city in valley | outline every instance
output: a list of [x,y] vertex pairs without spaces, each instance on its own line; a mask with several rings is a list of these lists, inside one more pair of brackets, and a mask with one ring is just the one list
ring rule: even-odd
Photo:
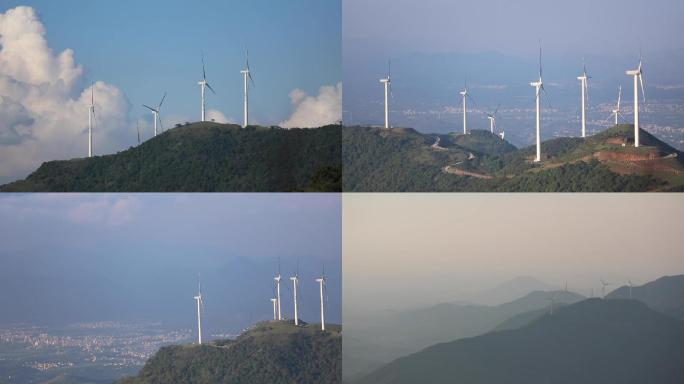
[[66,375],[70,377],[80,377],[89,382],[110,382],[124,375],[135,374],[142,366],[161,346],[189,342],[192,338],[192,329],[172,328],[157,322],[129,322],[104,321],[72,324],[61,326],[45,326],[24,324],[10,325],[3,325],[0,330],[0,349],[2,353],[0,360],[0,371],[3,372],[0,382],[6,383],[42,381]]

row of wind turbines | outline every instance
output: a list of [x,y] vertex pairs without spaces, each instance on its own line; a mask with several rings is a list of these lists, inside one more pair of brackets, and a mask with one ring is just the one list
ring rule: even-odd
[[[553,315],[556,303],[556,299],[560,293],[557,291],[551,291],[548,299],[550,303],[550,315]],[[606,294],[606,289],[613,284],[606,282],[601,276],[600,280],[601,288],[601,298],[605,298],[607,293]],[[628,296],[630,300],[633,298],[632,295],[633,284],[631,279],[627,279],[627,283],[628,291],[629,292]],[[567,294],[568,292],[568,285],[566,281],[562,293]],[[589,297],[594,298],[594,290],[595,289],[591,288]]]
[[[246,49],[245,58],[245,66],[240,71],[243,78],[243,121],[242,128],[249,126],[249,85],[255,86],[249,64],[249,51]],[[205,95],[207,87],[214,95],[216,93],[207,80],[204,59],[202,54],[202,80],[199,81],[201,101],[200,122],[206,122],[206,99]],[[94,90],[94,83],[91,87],[91,102],[88,108],[88,157],[93,157],[93,133],[95,121]],[[141,105],[151,111],[153,115],[154,133],[155,138],[163,130],[163,126],[161,118],[161,108],[168,93],[165,92],[159,103],[155,106],[150,106],[146,104]],[[138,125],[138,143],[140,143],[140,131]],[[159,130],[156,124],[159,123]]]
[[[282,278],[280,272],[274,277],[275,287],[275,298],[270,299],[273,309],[273,320],[278,321],[287,320],[282,314],[280,286]],[[202,345],[202,317],[204,310],[204,298],[202,294],[201,281],[198,275],[198,292],[194,299],[197,305],[198,344]],[[320,301],[320,310],[321,330],[325,332],[325,289],[326,283],[325,270],[321,275],[313,280],[319,285]],[[294,317],[294,325],[300,326],[299,313],[299,304],[297,295],[300,290],[300,282],[299,271],[289,278],[293,283]]]
[[[536,110],[535,114],[536,122],[536,138],[535,142],[536,148],[536,154],[534,162],[541,162],[541,93],[546,94],[542,77],[542,51],[540,43],[539,54],[539,76],[538,80],[528,83],[535,88],[535,98]],[[641,94],[645,103],[645,95],[643,81],[642,58],[640,57],[637,69],[633,70],[627,70],[626,75],[633,77],[634,89],[634,147],[640,147],[639,132],[639,84],[641,89]],[[583,71],[581,75],[576,78],[580,81],[581,93],[581,138],[587,137],[586,124],[586,109],[588,97],[587,87],[588,81],[591,77],[587,75],[586,66],[583,66]],[[389,114],[389,96],[391,93],[391,62],[388,66],[387,76],[378,80],[384,87],[384,128],[390,129]],[[468,134],[467,123],[467,99],[469,98],[473,101],[468,91],[467,82],[459,93],[462,98],[463,124],[463,135]],[[616,126],[618,123],[618,117],[620,114],[620,106],[622,89],[621,84],[619,87],[618,98],[616,109],[613,109],[610,117],[614,116]],[[496,116],[497,109],[492,113],[486,113],[490,123],[490,131],[493,135],[496,127]],[[498,135],[503,140],[506,133],[502,130]]]

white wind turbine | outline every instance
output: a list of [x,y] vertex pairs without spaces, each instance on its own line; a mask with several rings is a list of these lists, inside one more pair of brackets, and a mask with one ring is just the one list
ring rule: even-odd
[[244,101],[243,110],[244,108],[243,128],[248,127],[248,110],[249,112],[248,105],[248,79],[254,87],[254,82],[250,71],[248,55],[248,50],[246,50],[246,65],[244,69],[239,72],[243,75],[243,89]]
[[634,80],[634,139],[635,147],[640,147],[639,136],[639,102],[638,87],[640,83],[642,96],[645,104],[645,95],[642,76],[643,75],[642,66],[642,59],[640,54],[638,68],[634,70],[629,70],[625,72],[629,76],[633,76]]
[[293,281],[294,295],[294,321],[295,325],[299,325],[298,314],[298,307],[297,294],[299,283],[299,282],[298,271],[295,276],[289,278]]
[[94,96],[94,82],[91,87],[91,103],[88,110],[89,111],[88,120],[88,157],[93,157],[93,131],[92,127],[93,125],[93,121],[95,117]]
[[321,330],[325,331],[325,323],[324,304],[325,306],[324,299],[324,287],[326,283],[324,268],[323,267],[323,272],[320,278],[315,279],[315,281],[319,283],[320,293],[320,299],[321,321]]
[[535,162],[541,162],[541,144],[540,109],[540,105],[541,91],[546,92],[543,85],[542,76],[541,53],[541,45],[540,43],[539,56],[539,81],[531,82],[530,85],[535,88],[536,102],[536,153]]
[[205,65],[204,62],[203,56],[202,54],[202,59],[203,79],[197,83],[200,85],[201,91],[201,121],[204,122],[205,120],[205,88],[209,88],[215,95],[215,92],[206,79]]
[[615,123],[616,127],[618,124],[618,118],[620,114],[621,93],[621,92],[621,85],[619,86],[619,90],[616,108],[612,110],[612,115],[614,115]]
[[272,298],[269,300],[272,302],[273,310],[273,319],[274,321],[277,320],[277,300],[278,299]]
[[[497,106],[493,113],[487,113],[487,116],[490,122],[490,133],[494,134],[494,133],[496,126],[496,115],[499,108],[499,106]],[[503,140],[503,135],[502,138]]]
[[154,123],[154,136],[157,136],[158,132],[157,125],[157,121],[159,121],[160,128],[164,129],[163,128],[163,127],[160,116],[160,109],[164,101],[167,94],[166,92],[165,92],[159,104],[154,108],[147,105],[143,104],[144,107],[152,111],[153,115]]
[[202,314],[204,307],[204,303],[201,291],[201,281],[198,274],[198,295],[193,297],[197,302],[197,309],[198,331],[198,344],[202,345],[202,323],[201,325]]
[[587,75],[586,66],[583,66],[583,74],[577,77],[578,80],[580,80],[581,90],[581,136],[582,138],[586,137],[586,113],[585,111],[588,99],[587,80],[592,77]]
[[278,273],[274,278],[274,280],[276,284],[276,291],[277,313],[277,320],[282,320],[281,311],[281,305],[280,284],[281,279],[280,266],[280,262],[279,260],[278,267]]
[[606,287],[610,286],[612,284],[605,282],[602,278],[600,279],[602,286],[602,295],[604,299],[606,295],[605,289],[606,291]]
[[[463,134],[468,134],[467,125],[467,112],[466,99],[469,98],[472,100],[472,97],[469,95],[467,87],[467,83],[464,83],[464,87],[463,91],[458,92],[462,96],[463,116]],[[490,121],[491,123],[491,118]]]
[[384,127],[388,129],[390,128],[389,121],[389,95],[391,84],[391,60],[388,63],[388,70],[387,77],[379,80],[384,86],[384,119],[385,123]]

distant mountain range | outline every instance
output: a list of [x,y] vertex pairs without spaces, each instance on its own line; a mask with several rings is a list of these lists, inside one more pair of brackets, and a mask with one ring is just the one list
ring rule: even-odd
[[[608,382],[637,383],[644,382],[677,383],[684,379],[684,368],[679,364],[684,356],[684,315],[684,275],[663,277],[642,286],[632,287],[632,300],[623,298],[629,295],[629,287],[620,287],[602,299],[586,299],[574,294],[562,303],[563,291],[556,292],[553,314],[548,306],[534,308],[550,297],[542,292],[534,292],[518,300],[492,308],[489,316],[496,318],[499,313],[515,308],[520,310],[498,324],[472,337],[463,336],[454,341],[433,345],[416,353],[408,354],[386,365],[367,365],[366,368],[375,367],[375,371],[364,376],[361,370],[350,376],[345,364],[345,380],[351,383],[409,383],[414,382],[437,383],[465,382],[472,383],[604,383]],[[409,326],[403,330],[394,326],[386,332],[393,331],[394,338],[403,339],[405,333],[421,333],[418,329],[435,327],[439,320],[434,319]],[[463,316],[457,317],[447,311],[442,311],[440,323],[468,323]],[[355,339],[369,337],[357,332],[350,332]],[[491,324],[492,320],[484,316],[479,322]],[[348,352],[345,341],[345,357]]]
[[328,192],[341,191],[341,126],[333,125],[312,129],[286,129],[275,127],[250,126],[244,129],[237,125],[204,122],[189,124],[171,129],[137,146],[115,154],[68,160],[46,162],[25,179],[0,186],[0,191],[15,192],[143,192],[201,191],[206,192],[278,192],[301,191]]
[[350,324],[344,343],[345,379],[356,377],[395,359],[418,351],[433,344],[479,335],[490,331],[511,317],[532,311],[546,312],[550,310],[552,295],[556,306],[577,302],[585,298],[572,292],[560,291],[533,291],[522,297],[510,302],[494,306],[445,303],[421,309],[387,314],[378,318],[374,318],[371,323],[358,325]]
[[223,340],[210,342],[202,345],[176,345],[161,348],[145,365],[136,377],[120,380],[117,384],[191,383],[196,384],[234,383],[248,384],[255,383],[270,383],[335,384],[341,382],[342,353],[341,326],[326,324],[326,331],[320,331],[320,325],[295,326],[292,322],[271,322],[260,323],[242,334],[235,340]]
[[[679,319],[684,321],[684,275],[677,275],[675,276],[664,276],[652,282],[639,286],[633,286],[631,290],[631,298],[643,302],[651,308],[655,310]],[[622,286],[606,295],[607,299],[630,299],[630,290],[629,286]]]
[[343,187],[345,191],[374,192],[418,191],[495,191],[502,192],[525,191],[553,192],[646,191],[684,191],[684,154],[645,131],[640,131],[641,148],[633,148],[633,125],[619,125],[587,138],[555,138],[542,143],[542,163],[532,163],[535,146],[519,149],[488,131],[474,130],[467,135],[456,133],[444,135],[420,133],[410,128],[394,128],[390,130],[373,127],[343,127]]
[[557,383],[561,384],[580,383],[590,384],[619,383],[684,383],[684,322],[656,312],[636,300],[615,300],[589,299],[578,303],[559,308],[553,315],[547,314],[518,329],[487,333],[481,336],[435,345],[415,354],[399,359],[355,382],[359,384],[408,383]]

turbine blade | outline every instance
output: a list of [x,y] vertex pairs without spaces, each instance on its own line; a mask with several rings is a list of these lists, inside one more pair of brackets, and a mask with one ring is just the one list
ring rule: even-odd
[[202,65],[203,75],[203,79],[206,80],[205,64],[204,63],[203,52],[202,54]]
[[167,92],[165,92],[162,99],[161,100],[157,109],[159,110],[161,107],[164,101],[167,94]]
[[618,112],[620,108],[621,96],[621,84],[619,87],[619,92],[617,106],[617,107]]
[[211,87],[209,83],[206,83],[206,85],[215,95],[216,93],[212,87]]
[[643,82],[643,78],[641,74],[639,74],[639,78],[642,94],[643,100],[645,104],[646,102],[644,87]]
[[143,104],[143,106],[154,112],[157,112],[156,109],[153,108],[149,106]]
[[251,74],[251,71],[249,71],[249,66],[248,69],[248,76],[251,83],[253,87],[254,85],[255,87],[255,84]]

